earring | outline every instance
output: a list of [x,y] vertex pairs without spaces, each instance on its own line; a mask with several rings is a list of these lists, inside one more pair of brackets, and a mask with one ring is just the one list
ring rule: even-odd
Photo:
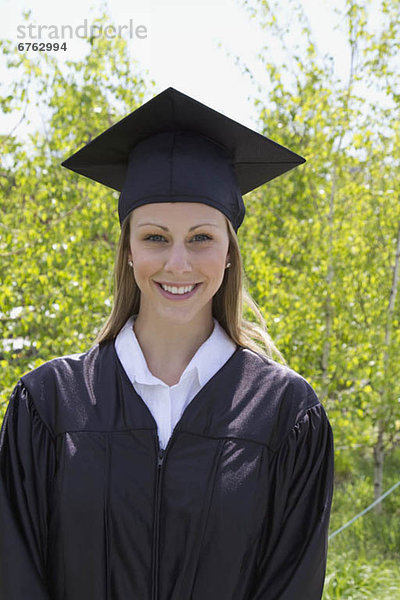
[[131,269],[133,266],[133,262],[130,260],[128,260],[128,265]]
[[228,262],[225,268],[228,268],[232,265],[230,264],[232,263]]

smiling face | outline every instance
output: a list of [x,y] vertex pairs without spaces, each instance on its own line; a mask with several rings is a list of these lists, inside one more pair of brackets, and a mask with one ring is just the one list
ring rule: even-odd
[[203,323],[208,326],[212,318],[212,299],[222,283],[226,264],[229,260],[229,241],[227,223],[224,215],[215,208],[200,203],[174,202],[143,205],[133,210],[130,219],[130,247],[129,258],[134,262],[134,276],[141,293],[140,309],[139,313],[141,318],[155,319],[160,323],[165,320],[176,324]]

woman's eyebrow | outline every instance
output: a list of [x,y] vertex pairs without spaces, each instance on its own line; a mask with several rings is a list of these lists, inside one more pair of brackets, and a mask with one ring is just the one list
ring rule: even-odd
[[[155,226],[160,228],[166,231],[170,230],[166,227],[162,225],[155,223],[147,222],[145,223],[139,224],[138,227],[147,226],[145,225]],[[191,231],[195,229],[200,227],[207,226],[218,227],[218,225],[214,223],[202,223],[197,225],[190,228],[189,231]]]

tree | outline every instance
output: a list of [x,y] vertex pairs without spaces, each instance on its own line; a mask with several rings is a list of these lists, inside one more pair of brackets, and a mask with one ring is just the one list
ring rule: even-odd
[[[7,92],[0,100],[3,111],[20,110],[22,123],[27,123],[30,112],[36,110],[42,122],[42,130],[30,127],[30,134],[23,139],[17,137],[18,129],[1,139],[2,157],[0,196],[2,219],[0,234],[2,285],[0,291],[2,347],[0,353],[3,404],[8,398],[12,388],[23,373],[56,356],[86,350],[109,314],[112,296],[112,272],[115,248],[119,227],[116,215],[118,193],[71,173],[59,166],[62,160],[103,130],[139,106],[152,83],[146,81],[129,54],[126,43],[121,37],[108,40],[100,37],[88,40],[88,54],[78,61],[67,60],[63,66],[52,54],[15,52],[12,42],[3,41],[1,48],[9,69],[16,74]],[[103,24],[108,17],[104,16],[93,23]]]
[[[337,445],[363,443],[372,446],[375,463],[375,497],[382,493],[383,457],[399,441],[400,417],[398,400],[400,395],[398,357],[400,353],[398,321],[400,310],[398,296],[400,205],[398,201],[399,177],[399,126],[394,61],[398,54],[399,39],[398,2],[380,2],[384,22],[378,33],[371,33],[372,26],[367,3],[348,0],[343,21],[349,41],[349,74],[346,82],[335,74],[333,57],[318,54],[302,5],[295,1],[287,2],[283,10],[280,3],[260,0],[247,8],[265,28],[269,44],[259,53],[267,80],[259,82],[257,103],[260,113],[260,126],[265,134],[305,156],[308,163],[268,185],[268,190],[253,194],[247,203],[249,215],[241,231],[246,269],[253,292],[271,327],[272,335],[291,366],[305,375],[315,386],[331,417]],[[287,51],[282,63],[271,62],[272,46]],[[367,85],[380,92],[369,94]],[[300,42],[292,45],[296,33]],[[244,70],[251,75],[251,69],[244,65]]]

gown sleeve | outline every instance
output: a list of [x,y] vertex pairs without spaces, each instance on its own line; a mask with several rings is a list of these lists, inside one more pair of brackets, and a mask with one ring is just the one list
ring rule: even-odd
[[20,380],[12,392],[0,433],[0,600],[51,600],[46,581],[48,494],[55,465],[55,450],[53,437],[40,417],[24,384]]
[[307,410],[306,414],[299,420],[275,454],[271,466],[271,487],[260,551],[255,588],[249,600],[320,600],[322,596],[327,558],[327,538],[333,489],[334,456],[332,430],[323,407],[319,404]]

